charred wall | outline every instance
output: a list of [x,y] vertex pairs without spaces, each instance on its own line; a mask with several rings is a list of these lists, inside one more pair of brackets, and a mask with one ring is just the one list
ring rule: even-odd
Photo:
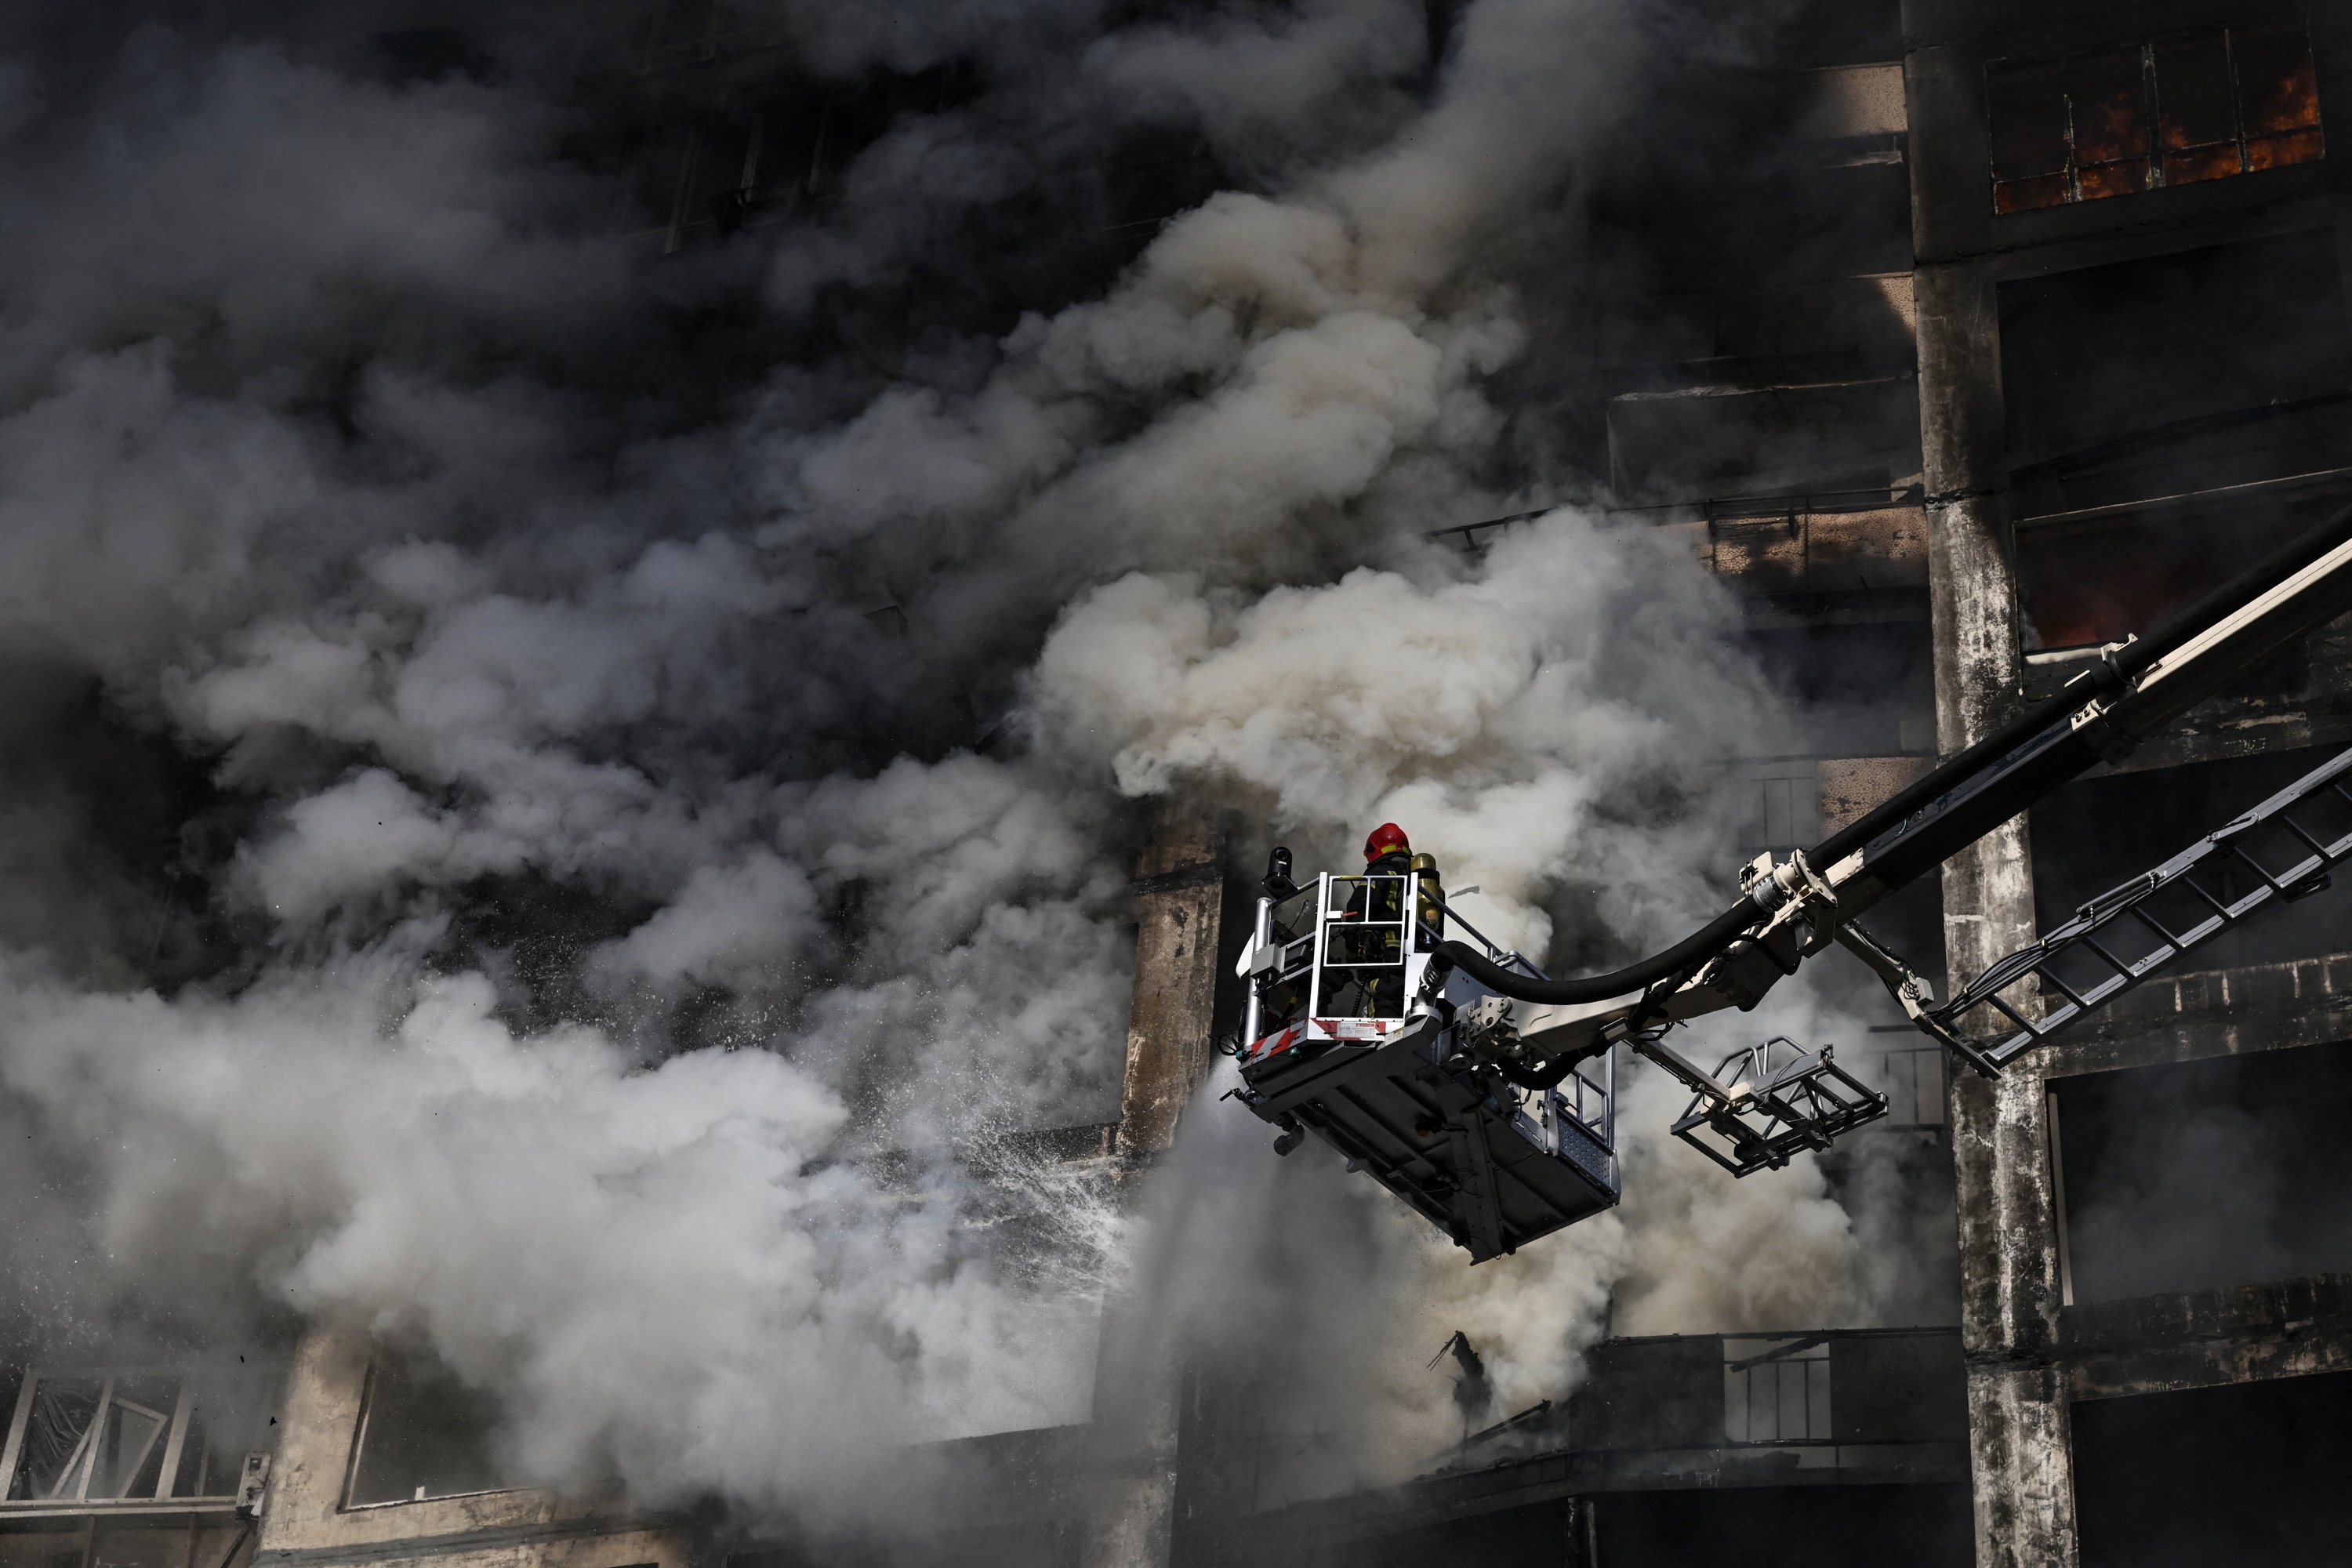
[[2147,1568],[2221,1560],[2269,1568],[2301,1568],[2338,1562],[2352,1533],[2352,1494],[2335,1482],[2352,1463],[2352,1373],[2109,1400],[2077,1405],[2074,1414],[2084,1568]]

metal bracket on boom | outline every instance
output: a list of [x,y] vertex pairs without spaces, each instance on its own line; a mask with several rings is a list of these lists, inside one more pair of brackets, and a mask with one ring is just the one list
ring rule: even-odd
[[[1834,1064],[1832,1046],[1808,1053],[1785,1037],[1777,1037],[1728,1055],[1714,1075],[1694,1072],[1684,1079],[1698,1091],[1670,1131],[1738,1178],[1765,1168],[1780,1168],[1800,1152],[1827,1150],[1835,1138],[1886,1114],[1889,1101]],[[1675,1061],[1644,1051],[1674,1071]]]

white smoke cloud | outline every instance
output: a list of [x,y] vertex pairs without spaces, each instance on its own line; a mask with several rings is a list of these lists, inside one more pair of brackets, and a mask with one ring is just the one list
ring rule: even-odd
[[1704,577],[1641,533],[1606,531],[1571,513],[1505,538],[1475,578],[1452,581],[1435,561],[1413,577],[1362,567],[1324,588],[1278,588],[1252,600],[1204,591],[1197,580],[1130,575],[1077,602],[1045,645],[1037,665],[1038,710],[1054,739],[1104,763],[1129,794],[1160,793],[1188,778],[1245,786],[1270,802],[1277,827],[1303,832],[1336,866],[1351,830],[1391,817],[1403,822],[1457,886],[1477,884],[1512,937],[1540,950],[1549,935],[1537,897],[1573,875],[1608,877],[1628,937],[1656,936],[1698,914],[1715,894],[1691,877],[1715,842],[1707,827],[1656,811],[1639,822],[1602,821],[1595,813],[1613,795],[1669,786],[1704,796],[1714,760],[1761,737],[1774,708],[1769,694],[1717,631],[1725,616]]
[[752,1500],[845,1476],[886,1451],[926,1436],[1068,1420],[1090,1380],[1091,1319],[1083,1299],[1030,1296],[1001,1280],[959,1223],[961,1194],[934,1178],[886,1190],[851,1165],[803,1173],[835,1145],[849,1113],[833,1090],[772,1051],[694,1051],[641,1071],[601,1032],[574,1026],[520,1037],[495,1016],[495,989],[478,974],[427,978],[382,954],[212,1003],[80,994],[19,963],[5,989],[7,1088],[43,1103],[54,1131],[77,1133],[100,1166],[96,1234],[111,1253],[200,1275],[215,1254],[245,1260],[261,1291],[308,1313],[425,1336],[458,1373],[500,1391],[516,1413],[510,1458],[526,1477],[572,1479],[615,1470],[655,1497],[715,1486]]

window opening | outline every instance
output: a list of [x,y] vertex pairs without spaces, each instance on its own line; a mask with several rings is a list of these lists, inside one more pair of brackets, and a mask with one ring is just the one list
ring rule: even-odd
[[1725,1339],[1725,1435],[1734,1444],[1832,1441],[1829,1343],[1823,1335],[1790,1339]]
[[1933,1044],[1924,1047],[1888,1049],[1882,1058],[1882,1088],[1890,1101],[1888,1129],[1922,1130],[1940,1128],[1945,1122],[1947,1059],[1943,1047]]
[[1995,61],[1986,68],[1993,201],[1997,215],[2040,209],[2316,161],[2326,155],[2314,58],[2306,25],[2298,18],[2109,48],[2057,61]]
[[1742,781],[1738,796],[1741,813],[1737,834],[1738,849],[1747,857],[1767,849],[1782,853],[1809,846],[1817,840],[1820,787],[1818,764],[1811,759],[1801,759],[1795,763],[1759,768],[1759,775]]
[[2338,1042],[2055,1079],[2048,1089],[2054,1208],[2066,1237],[2061,1284],[2065,1304],[2099,1303],[2341,1273],[2352,1261],[2352,1167],[2339,1132],[2352,1107],[2352,1047]]
[[507,1485],[491,1446],[499,1414],[495,1400],[483,1390],[467,1385],[428,1355],[380,1349],[370,1368],[346,1492],[345,1507],[395,1503],[506,1489]]

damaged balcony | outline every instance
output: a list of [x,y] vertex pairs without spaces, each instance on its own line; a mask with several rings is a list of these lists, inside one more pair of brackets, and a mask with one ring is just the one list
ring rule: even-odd
[[1958,1331],[1926,1329],[1607,1340],[1590,1353],[1588,1378],[1566,1403],[1520,1413],[1438,1457],[1433,1473],[1400,1488],[1244,1514],[1232,1540],[1237,1563],[1318,1564],[1536,1559],[1538,1543],[1576,1553],[1560,1560],[1644,1568],[1738,1552],[1744,1539],[1802,1540],[1811,1552],[1850,1551],[1926,1564],[1968,1562],[1966,1423]]
[[33,1365],[13,1377],[12,1416],[0,1445],[0,1528],[24,1520],[101,1515],[110,1518],[235,1514],[241,1501],[249,1514],[254,1499],[247,1472],[266,1468],[261,1456],[229,1450],[208,1405],[199,1408],[197,1381],[170,1370]]
[[1905,272],[1762,289],[1723,289],[1639,300],[1614,316],[1601,341],[1608,469],[1614,512],[1685,535],[1695,555],[1719,575],[1737,580],[1762,624],[1924,619],[1927,532],[1921,501],[1911,278]]

